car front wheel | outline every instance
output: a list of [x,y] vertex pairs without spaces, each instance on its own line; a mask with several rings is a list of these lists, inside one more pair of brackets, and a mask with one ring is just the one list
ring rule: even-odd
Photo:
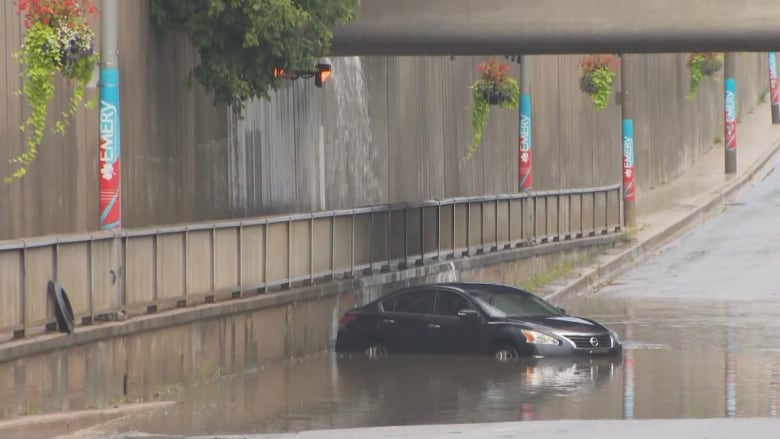
[[370,358],[374,358],[386,356],[388,354],[388,350],[385,346],[380,343],[376,342],[371,342],[364,351],[365,355]]
[[495,347],[492,351],[492,355],[499,361],[503,362],[507,362],[517,360],[519,356],[518,350],[509,345],[504,344],[500,344]]

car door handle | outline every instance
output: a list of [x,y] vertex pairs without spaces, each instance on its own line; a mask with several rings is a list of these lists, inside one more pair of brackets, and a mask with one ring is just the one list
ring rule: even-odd
[[395,324],[395,320],[389,319],[384,319],[383,318],[382,323],[387,324]]
[[429,325],[428,323],[428,328],[433,328],[438,329],[442,327],[439,324],[431,323]]

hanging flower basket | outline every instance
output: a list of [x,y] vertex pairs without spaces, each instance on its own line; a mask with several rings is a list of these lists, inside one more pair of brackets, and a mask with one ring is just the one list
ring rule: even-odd
[[490,104],[507,109],[517,109],[519,104],[519,86],[516,80],[509,76],[510,69],[508,65],[494,60],[490,60],[479,65],[480,78],[471,85],[473,101],[471,109],[472,115],[472,126],[474,133],[471,145],[465,159],[470,160],[478,148],[482,137],[484,127],[488,120]]
[[55,120],[54,132],[62,134],[68,125],[68,120],[74,114],[83,98],[86,84],[90,79],[98,60],[94,43],[95,36],[88,23],[88,16],[98,17],[97,8],[88,0],[18,0],[17,14],[24,16],[25,35],[20,50],[14,54],[24,68],[22,91],[30,107],[30,115],[22,126],[22,130],[31,129],[28,135],[27,148],[20,156],[10,161],[17,165],[17,170],[10,176],[5,178],[6,182],[23,177],[26,173],[26,166],[32,163],[45,133],[48,106],[55,94],[54,80],[57,73],[69,81],[75,81],[75,88],[68,107],[60,119]]
[[617,69],[619,62],[618,56],[606,54],[608,55],[591,55],[585,56],[577,63],[577,67],[583,72],[579,80],[579,84],[581,91],[589,95],[591,99],[591,103],[593,108],[600,111],[606,109],[612,89],[612,85],[617,73]]
[[699,86],[705,77],[715,79],[715,74],[723,68],[723,54],[712,52],[700,52],[698,53],[690,53],[687,64],[690,75],[689,91],[687,97],[689,99],[693,99]]
[[500,87],[494,85],[494,86],[480,88],[479,91],[484,99],[488,102],[489,105],[500,105],[506,102],[511,101],[511,97],[508,92]]

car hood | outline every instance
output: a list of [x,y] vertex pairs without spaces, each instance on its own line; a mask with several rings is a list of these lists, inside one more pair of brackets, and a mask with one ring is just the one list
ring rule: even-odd
[[509,317],[498,320],[509,323],[522,324],[526,324],[530,327],[546,327],[560,332],[583,333],[600,333],[609,332],[608,328],[593,320],[581,317],[564,315],[558,316],[522,317]]

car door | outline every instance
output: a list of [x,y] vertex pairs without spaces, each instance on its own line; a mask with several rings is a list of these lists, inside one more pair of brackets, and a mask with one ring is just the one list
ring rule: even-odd
[[427,351],[426,335],[429,323],[434,314],[435,289],[425,288],[406,291],[382,302],[384,312],[379,321],[379,330],[380,338],[391,353],[423,353]]
[[433,353],[466,355],[479,354],[484,350],[481,344],[483,329],[483,320],[481,316],[460,317],[458,313],[465,309],[474,309],[470,302],[457,292],[445,290],[438,290],[436,296],[435,315],[427,326],[429,334],[428,338],[429,350]]

